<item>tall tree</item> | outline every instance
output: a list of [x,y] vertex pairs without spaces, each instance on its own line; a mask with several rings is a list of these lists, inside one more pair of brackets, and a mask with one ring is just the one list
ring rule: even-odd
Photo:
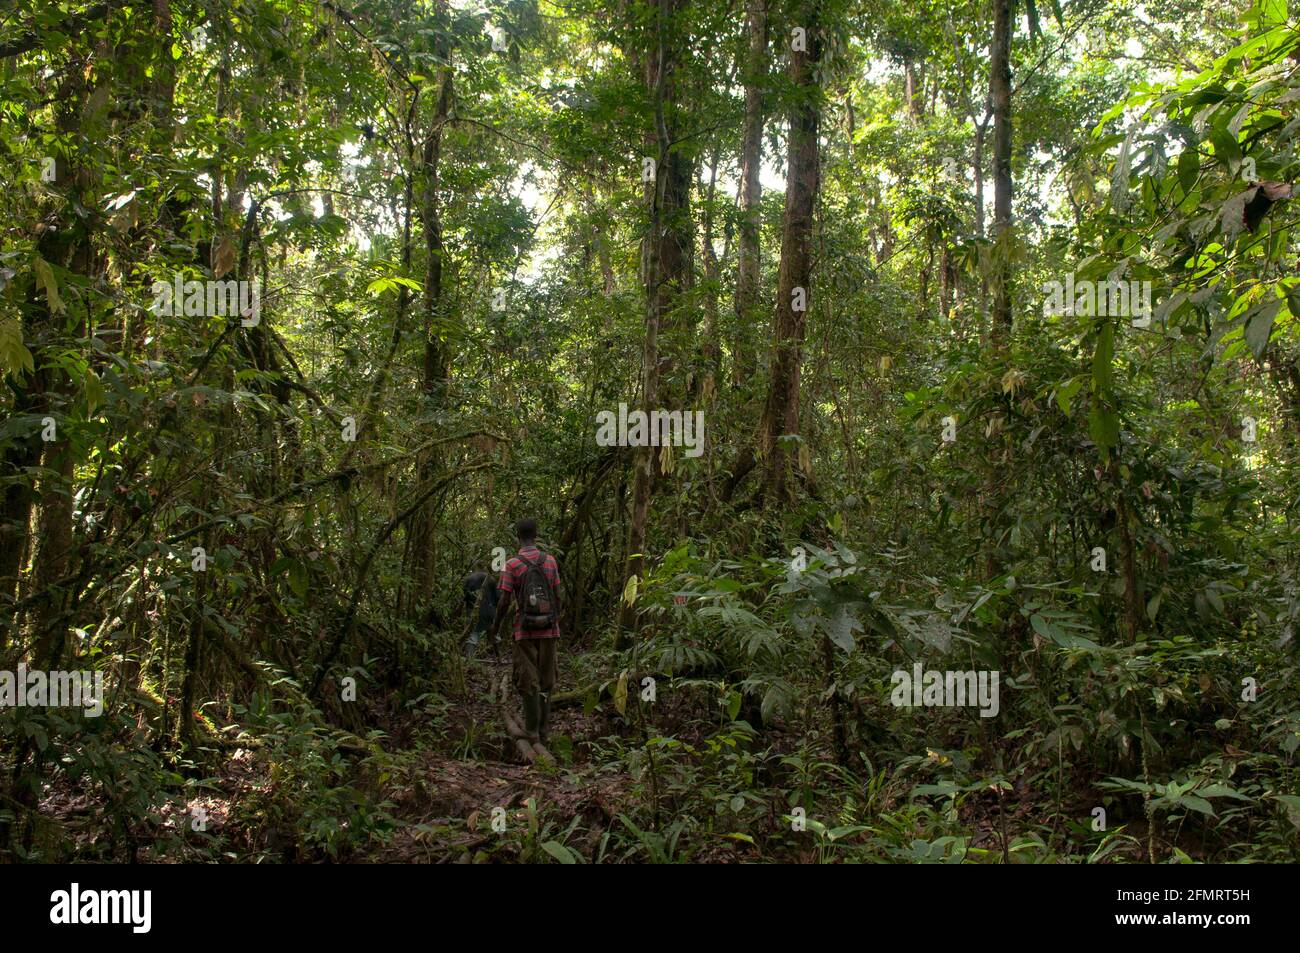
[[[427,414],[435,419],[447,404],[449,381],[448,355],[445,346],[444,242],[439,190],[445,128],[449,120],[453,90],[453,70],[450,62],[451,47],[445,0],[440,0],[435,9],[435,56],[442,64],[438,73],[438,92],[433,111],[424,135],[421,167],[424,189],[420,208],[425,242],[425,259],[423,324],[424,342],[421,372],[422,392]],[[436,559],[434,530],[438,501],[430,498],[412,517],[409,533],[409,551],[411,555],[411,579],[407,615],[413,618],[424,612],[434,585]],[[417,460],[416,473],[421,486],[437,481],[442,469],[440,451],[436,446],[425,450]]]
[[788,125],[787,184],[782,224],[781,253],[773,328],[770,383],[763,417],[762,450],[765,458],[764,495],[772,504],[791,497],[791,464],[798,454],[781,436],[799,434],[801,370],[807,311],[812,299],[812,233],[820,180],[819,126],[821,111],[821,93],[816,72],[822,52],[820,0],[802,0],[792,21],[788,78],[793,90]]
[[1013,233],[1012,114],[1010,54],[1014,24],[1013,15],[1014,0],[994,0],[994,20],[990,62],[990,92],[993,114],[994,210],[993,232],[995,241],[995,256],[992,321],[992,340],[999,348],[1009,343],[1013,320],[1012,305],[1012,239]]
[[748,42],[744,74],[745,108],[742,134],[739,232],[735,300],[736,323],[732,349],[732,384],[738,387],[752,375],[755,364],[749,329],[760,321],[761,263],[761,169],[764,120],[763,89],[768,70],[768,35],[767,0],[749,0],[746,6],[746,33]]
[[[690,190],[694,171],[681,137],[680,73],[688,0],[653,0],[654,24],[649,54],[643,60],[643,82],[652,104],[654,156],[654,177],[647,190],[650,199],[649,220],[643,260],[646,301],[641,383],[642,409],[648,414],[659,406],[666,395],[661,386],[683,352],[686,329],[681,312],[675,312],[691,280],[693,233],[690,211]],[[632,507],[629,526],[625,581],[644,572],[644,549],[652,494],[663,446],[642,446],[636,452]],[[635,606],[627,601],[620,616],[622,633],[635,626]],[[685,388],[673,388],[678,399],[685,399]]]

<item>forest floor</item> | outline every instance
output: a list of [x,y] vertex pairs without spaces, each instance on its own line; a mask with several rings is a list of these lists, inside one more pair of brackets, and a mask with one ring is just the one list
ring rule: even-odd
[[[39,810],[58,842],[117,856],[126,837],[140,862],[231,862],[466,863],[670,859],[676,847],[661,836],[688,810],[698,814],[686,849],[694,862],[814,862],[831,858],[823,838],[791,832],[790,794],[799,784],[782,766],[799,748],[801,733],[778,723],[728,739],[705,693],[681,685],[657,698],[653,725],[640,726],[629,699],[626,719],[608,697],[554,707],[548,748],[552,758],[526,764],[506,727],[504,712],[519,717],[508,652],[497,658],[489,652],[463,666],[463,681],[453,693],[404,698],[394,693],[373,695],[364,722],[383,728],[364,737],[334,728],[276,736],[230,728],[235,734],[203,748],[203,762],[175,765],[187,778],[184,795],[163,803],[150,824],[127,835],[111,821],[123,793],[65,783],[46,785]],[[911,810],[908,791],[918,778],[900,763],[908,751],[881,748],[871,769],[843,773],[836,789],[822,787],[810,818],[822,816],[827,828],[850,822],[843,807],[873,800],[876,821],[856,829],[870,836],[887,833],[895,847],[867,853],[877,861],[910,860],[936,832]],[[966,837],[972,859],[1015,861],[1006,849],[1025,831],[1059,832],[1060,808],[1021,775],[1007,791],[971,790],[949,822]],[[743,772],[724,779],[699,773],[704,752],[725,752],[728,745],[749,749]],[[557,693],[590,681],[590,659],[579,650],[561,654]],[[644,753],[660,751],[657,782],[646,772]],[[749,820],[736,835],[736,799],[744,801]],[[1086,805],[1072,805],[1067,813],[1086,814]],[[671,751],[691,756],[674,764]],[[921,746],[927,761],[942,758]]]
[[[555,762],[523,763],[502,722],[502,687],[506,687],[505,704],[516,712],[520,702],[509,680],[511,662],[488,656],[466,667],[465,701],[454,713],[451,730],[439,749],[417,748],[403,776],[395,779],[388,793],[394,805],[393,814],[405,824],[383,850],[356,860],[383,862],[479,862],[498,852],[490,849],[502,839],[493,827],[492,809],[503,808],[507,826],[528,824],[527,802],[531,799],[550,814],[571,820],[580,819],[590,831],[598,832],[614,821],[621,801],[627,797],[630,780],[625,774],[599,772],[591,744],[607,730],[604,716],[598,712],[586,713],[580,704],[552,711],[551,744],[557,755]],[[572,846],[595,849],[595,841]]]

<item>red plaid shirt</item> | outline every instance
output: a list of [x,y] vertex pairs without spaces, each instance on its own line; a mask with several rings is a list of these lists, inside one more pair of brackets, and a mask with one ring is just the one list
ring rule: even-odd
[[[540,564],[556,598],[557,622],[552,628],[525,631],[522,627],[522,609],[519,599],[515,599],[513,636],[517,640],[527,638],[558,638],[560,634],[558,619],[559,602],[561,593],[561,583],[556,559],[551,554],[544,554],[535,546],[527,546],[520,549],[519,553],[535,564],[539,564],[539,557],[544,557]],[[500,592],[513,594],[521,588],[529,567],[517,556],[511,558],[506,564],[500,578],[498,588]]]

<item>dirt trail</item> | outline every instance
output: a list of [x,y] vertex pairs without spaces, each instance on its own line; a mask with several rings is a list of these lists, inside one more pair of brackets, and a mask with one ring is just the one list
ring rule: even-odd
[[[609,732],[599,714],[586,715],[580,705],[553,710],[550,748],[556,763],[525,764],[503,724],[502,687],[511,712],[516,712],[520,701],[509,684],[510,663],[489,658],[467,668],[465,702],[457,714],[464,734],[452,743],[471,746],[470,758],[453,758],[447,751],[422,750],[405,778],[395,784],[393,813],[409,825],[398,832],[390,845],[373,855],[356,859],[379,862],[483,862],[489,859],[510,859],[518,852],[510,835],[527,828],[526,801],[532,797],[545,818],[566,827],[573,817],[581,814],[593,844],[573,844],[583,850],[594,845],[594,840],[614,820],[629,780],[623,774],[597,776],[588,759],[587,742]],[[507,833],[493,831],[493,808],[505,808]]]

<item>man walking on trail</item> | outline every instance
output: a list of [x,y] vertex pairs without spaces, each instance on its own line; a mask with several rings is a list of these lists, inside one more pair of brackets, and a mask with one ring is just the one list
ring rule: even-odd
[[524,731],[529,741],[547,741],[549,728],[550,696],[557,674],[556,652],[560,633],[559,624],[561,583],[556,559],[536,547],[537,522],[526,517],[516,525],[519,552],[506,563],[498,586],[501,595],[492,629],[493,639],[497,639],[508,608],[513,601],[515,606],[513,636],[513,680],[523,700]]

